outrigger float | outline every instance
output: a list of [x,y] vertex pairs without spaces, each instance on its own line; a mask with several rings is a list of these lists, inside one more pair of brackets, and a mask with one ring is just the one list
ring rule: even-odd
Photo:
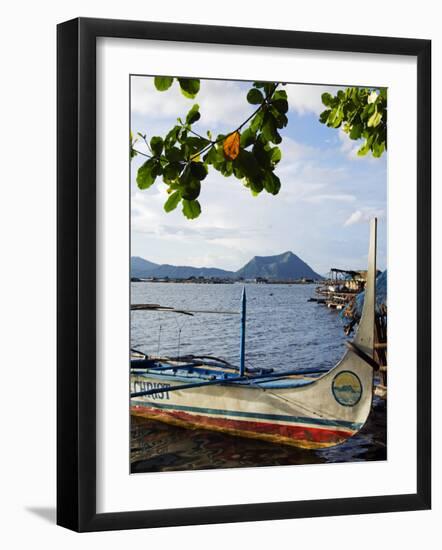
[[[373,391],[373,370],[378,366],[373,359],[375,314],[376,240],[376,219],[371,220],[367,278],[363,310],[356,335],[338,364],[333,369],[317,368],[282,370],[245,368],[246,289],[242,293],[241,319],[240,362],[238,367],[216,358],[192,356],[177,358],[149,357],[133,350],[131,362],[131,414],[188,428],[220,431],[236,436],[261,439],[276,443],[311,449],[319,449],[339,445],[359,432],[370,414]],[[190,315],[194,312],[161,307],[154,304],[136,304],[132,310],[156,310],[177,312]]]

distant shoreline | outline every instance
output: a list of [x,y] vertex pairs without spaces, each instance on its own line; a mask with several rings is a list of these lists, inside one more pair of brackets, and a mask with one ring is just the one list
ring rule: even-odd
[[248,280],[257,282],[276,281],[286,282],[310,280],[319,280],[323,278],[320,274],[316,273],[309,265],[291,251],[271,256],[255,256],[238,270],[234,271],[211,267],[195,267],[183,265],[158,264],[137,256],[131,257],[131,274],[133,278],[144,280],[171,280],[176,281],[197,279],[201,281],[229,281]]
[[163,283],[186,284],[229,284],[229,285],[237,283],[258,284],[280,284],[284,285],[299,284],[303,285],[310,284],[321,284],[320,280],[309,279],[305,278],[299,279],[276,280],[260,278],[259,279],[226,279],[204,278],[200,277],[184,279],[165,278],[163,279],[158,278],[153,279],[145,278],[131,277],[131,283]]

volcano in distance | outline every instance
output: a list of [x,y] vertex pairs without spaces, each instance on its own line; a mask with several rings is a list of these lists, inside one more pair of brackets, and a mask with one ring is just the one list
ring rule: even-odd
[[177,266],[166,264],[156,264],[139,257],[131,257],[131,276],[138,278],[158,278],[187,279],[191,277],[245,279],[252,279],[261,278],[271,280],[298,280],[303,278],[310,279],[321,279],[323,278],[293,252],[289,251],[278,255],[270,256],[255,256],[236,272],[216,268],[184,266]]

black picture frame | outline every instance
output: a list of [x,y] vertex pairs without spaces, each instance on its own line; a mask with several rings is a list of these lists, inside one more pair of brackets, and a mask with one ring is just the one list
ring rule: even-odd
[[[58,326],[57,347],[57,524],[79,532],[296,518],[430,509],[431,503],[431,279],[431,40],[334,34],[148,22],[79,18],[58,25],[57,32],[57,119],[58,240],[57,245],[57,316]],[[217,506],[107,513],[96,513],[96,252],[96,37],[109,37],[271,47],[413,56],[417,59],[417,385],[417,493],[367,497]]]

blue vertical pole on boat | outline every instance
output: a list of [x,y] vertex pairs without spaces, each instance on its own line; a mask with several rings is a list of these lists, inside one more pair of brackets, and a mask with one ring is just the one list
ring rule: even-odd
[[241,301],[241,328],[240,351],[240,371],[239,369],[240,376],[244,376],[245,372],[245,343],[246,321],[246,296],[245,285],[243,289]]

